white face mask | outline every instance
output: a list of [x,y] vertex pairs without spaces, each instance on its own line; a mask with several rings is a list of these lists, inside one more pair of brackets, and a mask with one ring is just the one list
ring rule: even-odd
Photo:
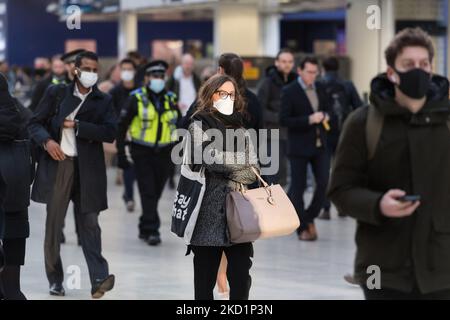
[[234,107],[234,102],[229,95],[225,100],[221,99],[218,99],[220,100],[214,102],[213,105],[219,112],[225,115],[230,115],[233,113]]
[[124,70],[122,71],[121,72],[121,80],[127,82],[134,80],[135,72],[131,70]]
[[96,84],[98,80],[98,74],[93,72],[89,72],[83,71],[82,71],[80,76],[79,74],[79,79],[84,88],[90,88]]

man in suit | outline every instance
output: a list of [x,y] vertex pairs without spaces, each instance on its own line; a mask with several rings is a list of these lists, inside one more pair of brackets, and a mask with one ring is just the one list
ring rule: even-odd
[[46,151],[46,157],[40,160],[35,182],[33,186],[32,200],[47,204],[47,215],[45,235],[45,264],[51,295],[63,296],[65,292],[62,284],[64,275],[60,254],[60,243],[59,238],[70,199],[78,206],[78,230],[83,251],[87,262],[92,288],[91,293],[93,298],[99,298],[114,287],[114,275],[109,275],[108,264],[101,253],[101,232],[98,222],[99,212],[107,209],[106,172],[102,142],[113,143],[117,129],[111,96],[100,92],[96,85],[98,78],[98,56],[91,52],[83,52],[76,57],[75,66],[73,70],[74,80],[70,85],[56,85],[49,88],[46,92],[29,124],[29,131],[34,141]]
[[[330,162],[327,147],[326,131],[329,130],[330,122],[329,110],[330,106],[329,100],[322,86],[314,81],[319,73],[318,61],[314,58],[308,57],[302,60],[297,71],[299,75],[298,79],[287,86],[283,90],[280,117],[280,124],[288,128],[288,155],[291,166],[291,182],[289,195],[300,217],[301,225],[298,231],[299,240],[306,241],[313,241],[317,239],[317,232],[313,221],[318,215],[324,203],[329,173]],[[305,210],[303,197],[307,181],[307,167],[309,163],[312,167],[316,182],[316,188],[310,206]]]

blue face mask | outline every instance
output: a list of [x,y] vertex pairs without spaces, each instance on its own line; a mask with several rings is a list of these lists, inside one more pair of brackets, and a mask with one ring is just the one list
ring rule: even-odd
[[153,91],[153,92],[157,94],[164,90],[165,86],[165,80],[161,79],[151,79],[149,85],[149,89]]

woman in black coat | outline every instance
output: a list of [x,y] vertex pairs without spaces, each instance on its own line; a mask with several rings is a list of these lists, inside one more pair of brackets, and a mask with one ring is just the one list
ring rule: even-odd
[[28,116],[27,112],[9,93],[6,78],[0,74],[0,237],[4,254],[4,267],[0,275],[0,297],[9,300],[24,300],[25,298],[20,288],[20,267],[24,264],[26,239],[29,235],[28,210],[30,194],[30,188],[32,173],[32,166],[29,143],[26,128]]

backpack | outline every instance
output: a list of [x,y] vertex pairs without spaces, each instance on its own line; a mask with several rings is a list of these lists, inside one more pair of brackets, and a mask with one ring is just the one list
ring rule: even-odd
[[[379,112],[377,108],[372,105],[368,105],[368,113],[365,130],[366,132],[366,142],[368,153],[368,160],[372,160],[375,154],[378,143],[380,139],[384,123],[384,116]],[[447,126],[450,132],[450,117],[447,121]]]
[[0,142],[10,142],[14,140],[18,135],[20,131],[21,127],[21,118],[20,111],[16,105],[12,104],[12,105],[0,108]]
[[344,122],[348,116],[353,110],[350,101],[349,94],[346,87],[344,83],[340,81],[331,81],[329,82],[324,82],[326,95],[332,99],[332,110],[337,117],[338,121],[338,126],[340,132],[343,126]]

